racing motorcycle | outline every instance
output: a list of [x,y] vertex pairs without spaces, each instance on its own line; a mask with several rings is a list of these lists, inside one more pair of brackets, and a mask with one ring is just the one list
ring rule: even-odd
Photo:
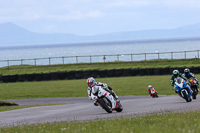
[[151,94],[150,94],[152,98],[157,98],[158,96],[156,89],[152,87],[150,91]]
[[124,109],[123,108],[119,100],[117,103],[117,100],[111,95],[113,94],[111,94],[100,86],[96,86],[92,87],[92,94],[91,92],[92,96],[91,94],[93,100],[97,100],[97,102],[106,112],[111,113],[112,113],[113,110],[118,111],[116,112],[120,112]]
[[197,80],[192,77],[188,80],[190,82],[188,83],[191,88],[193,92],[192,95],[193,99],[196,99],[196,97],[198,93],[198,87],[199,87],[197,83]]
[[175,81],[175,85],[176,91],[182,98],[186,100],[186,102],[191,102],[192,101],[191,96],[190,97],[187,89],[189,87],[186,83],[182,78],[177,78]]

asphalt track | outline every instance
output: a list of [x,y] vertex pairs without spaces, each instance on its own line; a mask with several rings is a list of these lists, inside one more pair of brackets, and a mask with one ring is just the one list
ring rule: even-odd
[[105,111],[101,107],[93,105],[93,101],[89,100],[87,97],[71,98],[57,98],[35,99],[28,99],[6,100],[9,101],[15,102],[21,105],[39,104],[58,103],[68,103],[63,105],[47,106],[34,107],[22,109],[8,111],[0,112],[0,127],[11,126],[25,125],[34,124],[40,124],[57,122],[86,121],[102,119],[107,119],[119,117],[130,117],[142,115],[162,113],[173,112],[183,112],[196,110],[200,110],[200,96],[197,96],[197,99],[192,101],[188,103],[183,99],[177,95],[172,96],[161,96],[158,98],[152,98],[149,96],[121,96],[119,97],[121,101],[122,105],[124,109],[120,114],[115,111],[110,114]]

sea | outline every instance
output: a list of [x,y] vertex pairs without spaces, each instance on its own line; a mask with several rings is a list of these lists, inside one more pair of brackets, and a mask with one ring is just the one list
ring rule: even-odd
[[[143,42],[127,41],[111,42],[107,43],[107,42],[82,43],[66,44],[60,44],[42,45],[32,46],[6,47],[0,48],[0,67],[10,66],[15,65],[42,65],[63,64],[78,63],[99,62],[122,61],[137,61],[141,60],[162,59],[171,59],[194,58],[198,58],[200,53],[196,50],[200,50],[200,40],[195,40],[191,41],[187,40],[181,41],[169,41],[147,42],[149,41]],[[192,51],[190,52],[183,52],[185,51]]]

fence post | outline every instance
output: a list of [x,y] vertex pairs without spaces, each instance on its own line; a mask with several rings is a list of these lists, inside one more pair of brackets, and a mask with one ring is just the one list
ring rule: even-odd
[[49,65],[51,65],[51,58],[49,56]]
[[8,69],[9,71],[9,60],[7,60]]
[[36,57],[34,60],[35,67],[37,65],[36,62]]
[[173,59],[173,52],[171,52],[171,59]]
[[158,53],[158,61],[160,58],[160,53]]
[[90,63],[92,63],[92,56],[90,56]]
[[23,65],[23,59],[21,59],[21,65]]
[[117,55],[117,61],[119,61],[119,55]]
[[133,58],[131,53],[131,61],[133,61]]
[[62,57],[63,65],[64,63],[64,57]]
[[78,63],[78,56],[76,56],[76,63]]
[[105,63],[106,58],[105,54],[103,57],[104,63]]
[[186,51],[184,51],[185,55],[185,60],[186,58]]

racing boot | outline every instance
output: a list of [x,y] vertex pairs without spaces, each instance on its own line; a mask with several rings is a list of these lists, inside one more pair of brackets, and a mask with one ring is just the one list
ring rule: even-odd
[[116,94],[112,89],[112,93],[111,93],[114,98],[115,98],[118,103],[120,102],[117,95]]
[[97,100],[95,100],[94,103],[95,106],[98,106]]

